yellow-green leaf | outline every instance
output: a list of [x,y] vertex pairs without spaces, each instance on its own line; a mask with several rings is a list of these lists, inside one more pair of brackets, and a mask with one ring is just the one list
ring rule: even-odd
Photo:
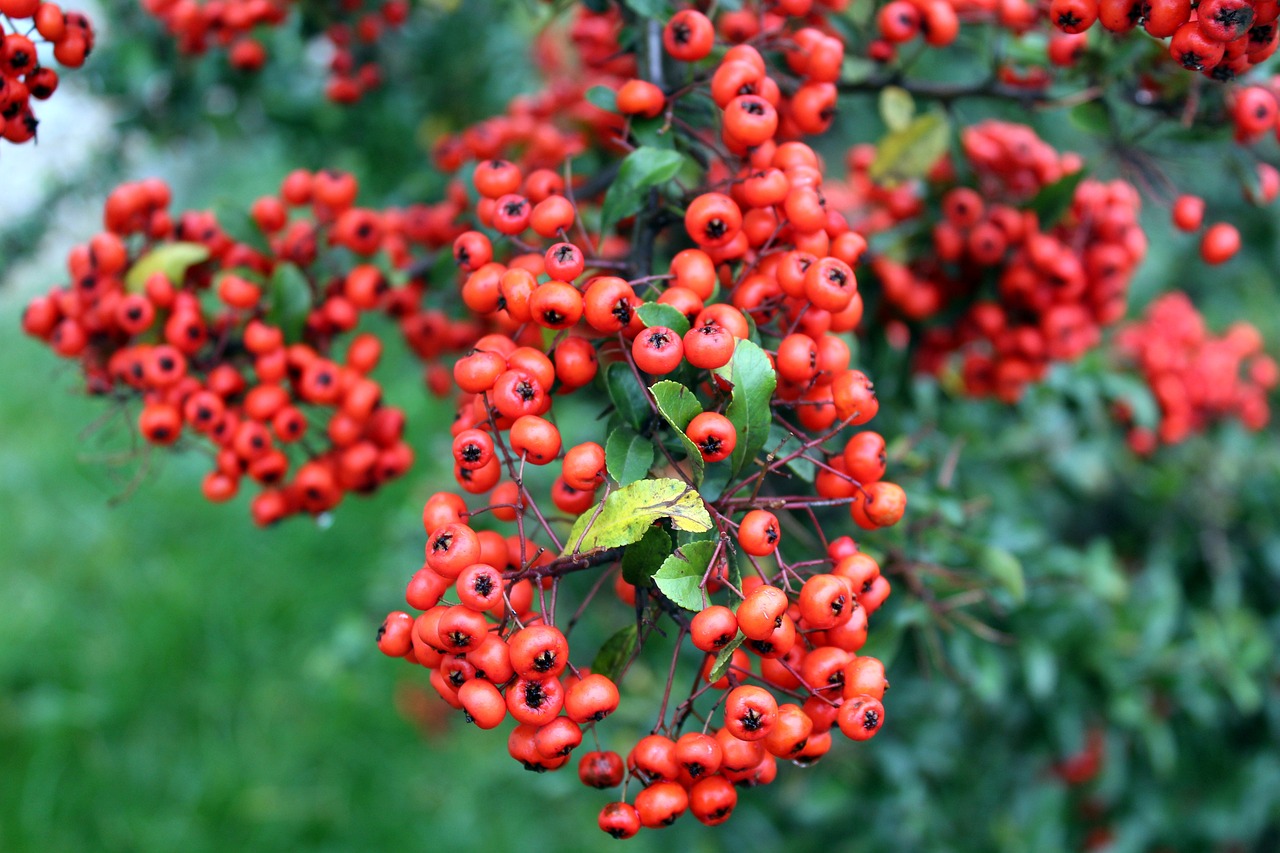
[[880,92],[879,101],[879,110],[881,117],[891,132],[900,132],[906,130],[915,114],[915,102],[908,91],[898,86],[887,86]]
[[1025,579],[1021,561],[1009,551],[995,546],[988,545],[982,551],[980,565],[984,572],[1008,591],[1016,603],[1020,604],[1024,602],[1026,597]]
[[674,529],[697,533],[711,530],[712,520],[697,490],[680,480],[663,478],[641,480],[611,492],[604,502],[579,516],[566,538],[565,555],[628,545],[640,540],[648,528],[657,521],[668,518]]
[[157,273],[161,273],[176,286],[181,286],[188,269],[208,260],[210,256],[209,250],[204,244],[192,242],[174,242],[161,245],[140,257],[127,272],[125,278],[126,289],[131,292],[141,292],[148,278]]
[[880,141],[869,172],[873,180],[899,182],[923,177],[948,150],[950,129],[947,118],[941,112],[933,111],[915,117],[903,130],[890,132]]

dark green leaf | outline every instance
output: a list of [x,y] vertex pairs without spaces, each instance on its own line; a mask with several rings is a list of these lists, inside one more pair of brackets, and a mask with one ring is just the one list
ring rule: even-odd
[[698,448],[686,434],[685,430],[692,419],[703,410],[694,393],[680,383],[669,380],[664,380],[652,385],[651,390],[661,415],[674,429],[688,456],[693,482],[699,485],[702,481],[705,463]]
[[586,93],[585,97],[587,101],[605,111],[617,113],[616,91],[605,86],[597,85],[589,89]]
[[1111,122],[1110,115],[1105,105],[1102,101],[1095,100],[1074,106],[1068,111],[1068,121],[1079,129],[1098,135],[1108,134],[1111,129]]
[[706,501],[715,501],[720,497],[732,478],[732,474],[728,466],[716,465],[706,470],[702,480],[699,484],[699,490]]
[[777,382],[776,374],[767,356],[759,346],[748,340],[739,340],[729,364],[718,372],[733,384],[731,400],[725,414],[737,431],[737,443],[731,458],[731,469],[735,475],[758,455],[767,442],[772,421],[771,402]]
[[717,546],[716,540],[700,540],[685,545],[665,559],[661,567],[653,576],[656,585],[668,599],[682,608],[696,612],[703,610],[703,596],[701,582]]
[[682,336],[689,330],[690,325],[688,319],[676,308],[670,305],[650,302],[641,306],[637,312],[646,327],[662,326],[670,329]]
[[1157,429],[1160,419],[1160,411],[1149,385],[1136,377],[1118,373],[1106,373],[1099,378],[1103,394],[1112,402],[1121,402],[1128,407],[1135,425],[1149,429]]
[[651,586],[651,579],[672,552],[674,546],[670,534],[660,526],[652,526],[645,533],[640,541],[626,547],[621,563],[624,580],[636,586]]
[[739,633],[727,646],[718,653],[708,677],[709,682],[716,682],[727,673],[731,665],[733,654],[745,641],[745,636]]
[[665,19],[669,14],[668,4],[663,0],[624,0],[627,6],[641,16],[652,18],[660,18]]
[[1112,546],[1107,540],[1099,538],[1092,541],[1083,556],[1083,577],[1086,585],[1094,595],[1107,602],[1116,603],[1123,601],[1129,596],[1129,584],[1119,564]]
[[[633,118],[631,124],[631,133],[639,146],[666,150],[673,149],[675,144],[675,135],[662,115],[654,118]],[[684,162],[689,162],[687,157]]]
[[638,627],[633,623],[619,630],[602,644],[591,665],[591,672],[604,675],[612,680],[619,679],[623,670],[634,654],[638,644]]
[[1070,208],[1073,201],[1076,189],[1085,176],[1084,170],[1082,169],[1042,188],[1031,200],[1030,207],[1038,216],[1041,228],[1046,230],[1053,226]]
[[651,413],[643,387],[626,363],[616,362],[609,365],[605,371],[605,379],[609,395],[621,417],[634,428],[639,429],[649,417]]
[[640,435],[628,427],[623,426],[610,433],[606,443],[606,462],[609,475],[621,485],[627,485],[645,477],[653,463],[655,451],[652,440]]
[[676,151],[645,146],[632,151],[622,163],[616,179],[608,188],[601,210],[600,231],[606,232],[619,221],[638,212],[645,203],[647,190],[668,181],[678,173],[684,161],[684,155]]
[[311,288],[305,275],[298,267],[290,263],[280,263],[276,267],[268,288],[268,308],[265,319],[267,323],[280,327],[287,342],[295,342],[301,339],[307,316],[312,306]]
[[[797,450],[802,446],[800,441],[786,429],[777,423],[772,423],[765,447],[778,459],[784,458]],[[807,482],[813,482],[816,476],[817,470],[816,465],[807,459],[797,458],[785,463],[786,467]]]
[[242,207],[228,202],[215,205],[215,217],[222,231],[235,242],[247,245],[263,254],[271,255],[271,250],[268,240],[250,214]]

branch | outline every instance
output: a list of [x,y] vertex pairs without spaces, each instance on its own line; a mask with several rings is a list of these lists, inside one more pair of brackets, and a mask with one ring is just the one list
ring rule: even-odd
[[889,86],[898,86],[914,96],[939,102],[945,105],[966,97],[1014,101],[1025,106],[1033,105],[1059,107],[1069,106],[1093,100],[1102,95],[1099,87],[1091,87],[1062,98],[1054,98],[1042,90],[1025,89],[1004,84],[992,77],[976,82],[957,84],[905,79],[900,73],[895,72],[858,81],[843,81],[838,84],[838,91],[843,94],[864,93],[877,93]]
[[574,572],[586,570],[617,561],[624,555],[624,547],[612,548],[563,556],[545,564],[503,574],[504,580],[517,580],[529,578],[558,577]]
[[[649,191],[646,207],[637,215],[632,247],[628,261],[633,277],[643,277],[652,274],[654,247],[657,235],[668,223],[663,215],[661,193],[655,188]],[[646,79],[661,89],[664,85],[662,29],[661,23],[656,18],[645,21],[645,58],[644,65]]]

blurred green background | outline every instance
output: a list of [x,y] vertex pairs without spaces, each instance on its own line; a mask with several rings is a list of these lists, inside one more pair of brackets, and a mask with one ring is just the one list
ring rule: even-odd
[[[75,374],[17,328],[24,301],[58,279],[67,248],[93,233],[104,191],[118,181],[156,173],[173,183],[176,209],[253,200],[294,166],[350,168],[361,177],[364,201],[422,201],[439,188],[423,153],[433,134],[499,110],[510,93],[531,87],[523,48],[542,11],[481,0],[454,14],[437,4],[419,16],[387,59],[391,86],[351,111],[321,101],[321,73],[288,32],[271,42],[280,58],[256,79],[229,74],[218,61],[182,62],[129,2],[107,6],[101,52],[51,105],[39,149],[0,159],[0,168],[23,172],[22,191],[0,223],[0,519],[0,851],[447,850],[572,850],[614,847],[594,826],[607,795],[580,787],[571,770],[535,778],[506,757],[504,736],[468,728],[433,696],[424,672],[380,657],[372,633],[422,559],[421,501],[437,487],[447,409],[426,399],[416,370],[388,356],[380,376],[409,415],[418,466],[372,499],[347,499],[327,526],[303,519],[266,532],[251,528],[245,499],[212,507],[198,497],[205,458],[143,452],[129,439],[126,414],[82,395]],[[912,498],[911,522],[866,547],[903,550],[921,563],[872,621],[872,650],[891,662],[886,728],[869,744],[841,744],[813,770],[783,767],[773,787],[744,792],[733,820],[710,830],[689,819],[625,843],[633,850],[772,850],[1077,851],[1105,828],[1114,851],[1280,850],[1280,449],[1275,427],[1254,435],[1229,425],[1143,462],[1130,455],[1105,410],[1112,367],[1099,355],[1055,373],[1015,408],[953,398],[907,374],[905,358],[873,343],[862,353],[885,401],[876,428],[897,441],[894,465]],[[1246,252],[1223,269],[1201,267],[1193,240],[1170,232],[1164,206],[1147,204],[1151,257],[1134,289],[1134,313],[1164,288],[1187,288],[1216,330],[1243,316],[1280,342],[1280,226],[1273,211],[1245,209],[1228,169],[1203,169],[1229,145],[1175,138],[1149,146],[1175,181],[1209,194],[1213,216],[1242,222]],[[1054,142],[1086,152],[1099,176],[1115,176],[1114,142],[1058,113],[1040,122]],[[1051,768],[1083,748],[1093,730],[1105,752],[1096,780],[1068,787]],[[871,100],[849,100],[833,150],[880,132]],[[975,604],[937,615],[957,586],[928,570],[934,562],[958,571]],[[651,715],[644,666],[627,696],[641,708],[622,728]],[[957,117],[972,122],[991,110],[964,104]],[[938,477],[953,456],[955,476]]]

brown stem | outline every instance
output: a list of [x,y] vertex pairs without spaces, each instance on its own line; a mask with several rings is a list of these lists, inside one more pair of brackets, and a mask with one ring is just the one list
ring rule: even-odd
[[503,574],[504,579],[515,580],[553,576],[560,577],[573,572],[581,571],[612,563],[622,558],[624,547],[617,547],[562,556],[545,564]]

